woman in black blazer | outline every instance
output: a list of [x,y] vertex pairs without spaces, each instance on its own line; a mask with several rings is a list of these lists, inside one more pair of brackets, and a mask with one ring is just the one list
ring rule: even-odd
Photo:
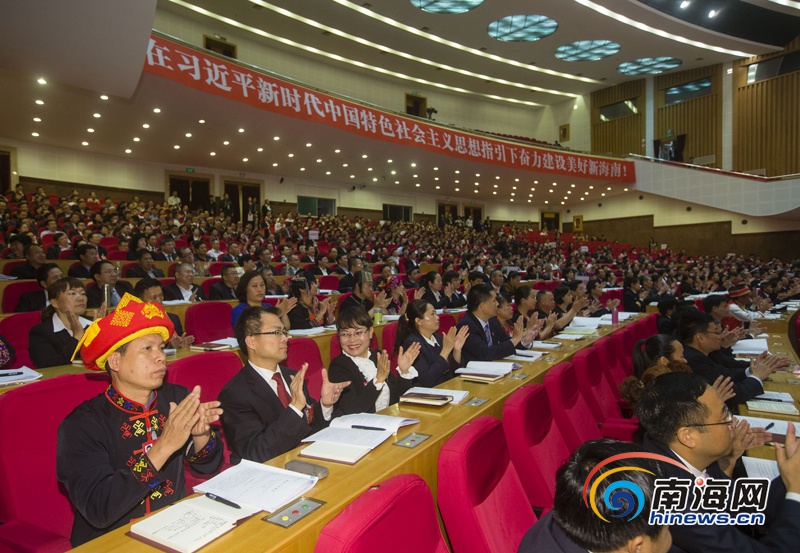
[[439,319],[432,304],[424,299],[409,303],[405,316],[399,319],[395,344],[397,354],[402,348],[409,349],[415,344],[419,345],[420,351],[414,365],[419,375],[413,383],[423,387],[433,387],[453,378],[455,369],[461,365],[461,350],[469,334],[469,328],[464,326],[457,332],[456,327],[452,327],[445,336],[438,332]]
[[297,298],[297,304],[288,314],[291,329],[309,329],[327,325],[335,324],[335,313],[336,302],[329,297],[320,302],[317,298],[317,281],[313,274],[306,272],[291,279],[290,292],[290,297]]
[[[424,293],[422,298],[432,304],[435,309],[443,309],[449,306],[449,300],[447,295],[443,289],[443,281],[441,275],[435,271],[430,271],[420,278],[420,282],[424,289]],[[452,295],[452,288],[448,286],[448,292]]]
[[334,416],[359,413],[374,413],[399,401],[399,397],[411,387],[412,381],[418,374],[412,364],[419,353],[419,345],[413,345],[403,352],[401,348],[397,362],[397,376],[390,369],[390,360],[386,351],[370,351],[369,346],[373,334],[372,319],[364,309],[356,307],[340,312],[337,324],[342,353],[331,361],[328,371],[329,380],[334,383],[350,381],[349,385],[342,390],[340,397],[334,408]]
[[[50,303],[42,312],[41,323],[31,328],[29,332],[29,352],[32,360],[37,369],[61,365],[71,364],[71,358],[85,329],[92,321],[83,317],[86,312],[87,301],[84,284],[80,279],[65,277],[48,286],[48,295]],[[104,313],[97,312],[97,317],[101,317]]]

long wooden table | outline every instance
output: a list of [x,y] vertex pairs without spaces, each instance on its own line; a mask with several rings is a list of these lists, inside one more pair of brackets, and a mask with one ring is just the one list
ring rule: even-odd
[[[457,378],[447,382],[442,387],[469,391],[469,397],[486,398],[487,402],[477,408],[460,404],[434,408],[396,404],[381,412],[385,414],[420,419],[419,423],[402,429],[396,438],[400,439],[412,432],[431,434],[430,438],[412,450],[393,445],[391,440],[381,445],[353,466],[317,461],[329,469],[329,476],[321,481],[306,495],[326,502],[323,508],[287,529],[269,523],[256,516],[203,549],[203,553],[240,551],[245,552],[312,552],[317,537],[324,526],[354,499],[371,486],[392,476],[407,473],[418,473],[429,485],[435,497],[437,489],[436,467],[439,452],[444,443],[461,427],[478,416],[488,415],[500,418],[504,401],[520,386],[541,381],[549,368],[558,362],[571,358],[577,350],[594,342],[598,338],[588,338],[578,343],[565,341],[561,349],[550,353],[534,362],[526,362],[518,372],[529,376],[523,380],[504,379],[492,384],[469,383]],[[77,551],[108,552],[153,551],[150,547],[126,536],[129,525],[82,545]],[[271,460],[266,463],[281,468],[290,460],[298,458],[301,447]],[[600,327],[599,336],[607,335],[617,328]]]

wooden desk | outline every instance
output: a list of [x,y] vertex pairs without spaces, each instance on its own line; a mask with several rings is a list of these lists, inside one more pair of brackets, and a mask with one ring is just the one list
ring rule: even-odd
[[[463,404],[434,408],[420,406],[394,405],[381,412],[388,415],[418,418],[420,423],[401,429],[398,439],[412,432],[421,432],[433,436],[413,450],[394,446],[390,441],[381,445],[353,466],[317,461],[330,469],[329,477],[319,482],[308,496],[327,502],[324,507],[304,520],[289,528],[285,529],[261,520],[262,515],[251,518],[240,527],[213,542],[204,549],[204,553],[241,551],[248,552],[276,551],[297,553],[313,551],[316,540],[323,527],[354,499],[372,485],[395,475],[407,473],[418,473],[429,485],[435,497],[437,492],[437,460],[442,445],[462,426],[477,417],[487,415],[501,417],[504,400],[519,387],[542,379],[545,372],[553,365],[572,356],[577,350],[594,342],[597,338],[588,338],[579,343],[569,342],[557,353],[552,353],[534,362],[524,363],[519,373],[529,375],[525,380],[504,379],[493,384],[482,384],[465,382],[458,378],[449,381],[441,387],[470,391],[470,397],[487,398],[487,402],[478,407],[469,407]],[[75,550],[87,552],[151,552],[151,547],[125,536],[129,525],[97,538]],[[266,463],[281,468],[287,461],[297,458],[301,447]],[[598,333],[603,337],[615,329],[603,326]]]

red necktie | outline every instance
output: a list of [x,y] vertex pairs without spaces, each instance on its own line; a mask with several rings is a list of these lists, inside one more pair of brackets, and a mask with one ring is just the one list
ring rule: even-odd
[[276,371],[273,375],[272,379],[276,382],[277,395],[282,404],[283,404],[284,408],[288,407],[291,402],[291,396],[287,391],[282,378],[280,372]]

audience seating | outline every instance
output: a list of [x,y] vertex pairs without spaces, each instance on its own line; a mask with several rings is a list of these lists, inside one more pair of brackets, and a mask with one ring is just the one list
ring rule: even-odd
[[121,265],[121,277],[124,278],[128,278],[128,271],[131,269],[139,266],[137,262],[128,262]]
[[524,534],[537,519],[529,503],[517,472],[511,462],[500,420],[492,417],[478,417],[462,427],[441,448],[438,460],[438,504],[454,553],[515,553]]
[[338,290],[339,280],[338,276],[332,275],[328,275],[324,276],[318,276],[318,289],[323,290]]
[[342,302],[348,298],[351,294],[352,296],[352,292],[346,292],[348,293],[339,294],[337,297],[337,305],[336,312],[338,313],[341,307]]
[[24,366],[35,368],[29,353],[29,330],[41,322],[41,313],[37,311],[13,314],[0,320],[0,333],[14,348],[16,352],[14,358],[6,368],[18,368]]
[[108,250],[107,259],[110,261],[123,261],[127,260],[127,252],[118,250]]
[[211,262],[209,269],[211,276],[220,276],[222,268],[226,266],[235,266],[235,264],[231,262]]
[[554,416],[571,452],[588,440],[597,439],[604,437],[631,441],[636,429],[629,424],[622,424],[610,422],[599,425],[596,421],[584,398],[579,389],[573,364],[569,362],[561,362],[550,369],[545,375],[544,383]]
[[38,282],[34,280],[21,280],[23,281],[12,282],[8,283],[2,293],[2,313],[13,313],[19,301],[20,296],[29,292],[33,292],[41,290]]
[[598,423],[617,422],[621,424],[628,424],[634,427],[638,427],[638,419],[625,417],[615,394],[613,390],[619,386],[612,383],[603,369],[604,353],[598,347],[590,346],[577,352],[572,359],[579,389],[595,419]]
[[304,363],[308,363],[308,368],[306,372],[305,378],[309,393],[314,399],[319,400],[321,392],[322,378],[321,371],[324,367],[319,347],[314,339],[301,337],[294,337],[289,340],[288,345],[287,358],[283,365],[296,371],[299,371]]
[[426,553],[449,553],[440,529],[430,489],[422,478],[414,474],[400,474],[370,488],[352,502],[324,527],[317,540],[315,553],[372,553],[378,551],[382,553],[405,553],[411,550]]
[[454,315],[450,313],[442,313],[438,314],[439,322],[440,322],[438,332],[444,336],[449,330],[451,328],[456,326],[456,321]]
[[[622,397],[618,389],[619,384],[629,375],[619,360],[619,358],[614,350],[614,345],[611,336],[606,336],[599,339],[593,346],[598,349],[601,355],[603,370],[611,383],[615,398],[621,402]],[[632,374],[632,367],[630,371]]]
[[510,455],[527,495],[530,504],[537,509],[548,510],[552,507],[555,491],[555,476],[557,469],[570,457],[570,451],[554,418],[544,385],[534,384],[517,389],[503,404],[503,428]]
[[3,268],[3,274],[7,276],[11,275],[11,270],[16,266],[26,263],[26,260],[15,260],[6,262]]
[[207,298],[210,297],[210,290],[213,285],[217,283],[223,281],[217,274],[217,278],[207,278],[203,280],[200,284],[200,286],[205,294]]
[[192,304],[187,307],[184,322],[184,328],[187,334],[195,337],[195,342],[199,343],[211,341],[234,336],[233,330],[230,322],[232,307],[229,303],[220,301],[207,301]]
[[61,250],[59,253],[58,259],[61,260],[66,260],[75,259],[75,253],[73,249],[68,249],[66,250]]
[[93,374],[65,375],[29,384],[0,395],[0,487],[3,491],[0,495],[0,550],[33,553],[57,553],[71,549],[69,539],[74,516],[71,503],[56,477],[57,427],[78,404],[103,392],[108,386],[108,377],[103,373]]

